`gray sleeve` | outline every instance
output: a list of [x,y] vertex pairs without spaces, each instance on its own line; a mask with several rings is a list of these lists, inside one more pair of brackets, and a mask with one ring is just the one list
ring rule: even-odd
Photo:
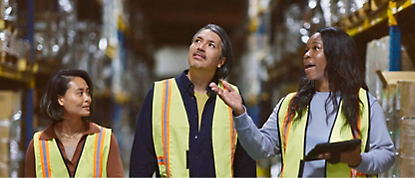
[[370,104],[370,118],[369,147],[369,151],[362,154],[362,161],[359,166],[355,168],[358,172],[369,174],[378,174],[386,171],[391,168],[395,161],[395,152],[394,145],[389,135],[387,128],[384,114],[382,108],[374,97],[371,94],[369,98]]
[[258,130],[251,118],[246,112],[240,116],[234,117],[235,128],[238,134],[238,138],[241,144],[247,152],[252,158],[256,160],[274,156],[279,152],[280,143],[279,138],[277,125],[278,110],[282,100],[275,106],[272,113],[262,128]]

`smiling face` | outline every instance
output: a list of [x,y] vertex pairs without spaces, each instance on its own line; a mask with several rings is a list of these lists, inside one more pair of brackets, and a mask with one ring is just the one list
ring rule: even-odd
[[304,57],[303,64],[304,62],[305,71],[307,79],[312,80],[314,80],[319,83],[323,83],[328,82],[328,79],[327,74],[325,71],[327,65],[327,61],[325,56],[324,53],[323,41],[321,37],[320,33],[316,33],[310,37],[306,45],[306,54],[305,52]]
[[194,39],[192,43],[189,48],[188,57],[188,61],[191,68],[203,69],[212,71],[214,72],[223,65],[226,59],[225,57],[221,57],[222,51],[222,46],[220,37],[217,34],[210,30],[206,29],[199,32]]
[[58,96],[58,101],[59,105],[63,107],[64,114],[63,114],[65,118],[70,118],[77,117],[81,118],[84,117],[88,117],[90,114],[91,97],[89,91],[89,87],[88,85],[84,79],[80,77],[74,77],[68,84],[68,89],[65,94],[64,96]]

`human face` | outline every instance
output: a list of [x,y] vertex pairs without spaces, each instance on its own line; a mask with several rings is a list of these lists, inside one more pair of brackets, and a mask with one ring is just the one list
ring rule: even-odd
[[89,116],[90,114],[91,97],[89,91],[89,87],[85,80],[83,78],[79,77],[74,77],[68,84],[68,89],[65,94],[64,96],[58,96],[58,100],[59,104],[63,107],[64,111],[64,117],[67,118],[79,117],[80,118]]
[[226,59],[225,57],[221,57],[222,49],[221,38],[211,30],[207,29],[200,32],[195,38],[189,48],[188,56],[188,60],[190,68],[205,69],[210,70],[215,72],[219,68],[223,65]]
[[310,37],[306,45],[306,52],[304,55],[304,60],[303,61],[306,75],[307,79],[312,80],[314,80],[318,82],[328,82],[328,78],[325,69],[327,65],[326,57],[325,57],[324,53],[323,42],[320,33],[316,33]]

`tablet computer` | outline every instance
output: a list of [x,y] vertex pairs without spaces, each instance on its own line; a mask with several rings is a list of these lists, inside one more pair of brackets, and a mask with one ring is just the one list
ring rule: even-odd
[[352,140],[344,141],[340,142],[324,143],[317,144],[309,153],[305,156],[304,161],[307,161],[318,160],[318,155],[324,153],[331,153],[334,157],[334,155],[338,155],[342,152],[351,151],[361,144],[361,140],[359,139],[354,139]]

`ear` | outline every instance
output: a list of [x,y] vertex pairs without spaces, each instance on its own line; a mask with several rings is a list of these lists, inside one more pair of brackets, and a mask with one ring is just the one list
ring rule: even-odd
[[217,68],[221,68],[224,64],[226,60],[226,57],[220,57],[218,66],[217,67]]
[[60,106],[64,106],[64,97],[62,96],[58,96],[58,102]]

